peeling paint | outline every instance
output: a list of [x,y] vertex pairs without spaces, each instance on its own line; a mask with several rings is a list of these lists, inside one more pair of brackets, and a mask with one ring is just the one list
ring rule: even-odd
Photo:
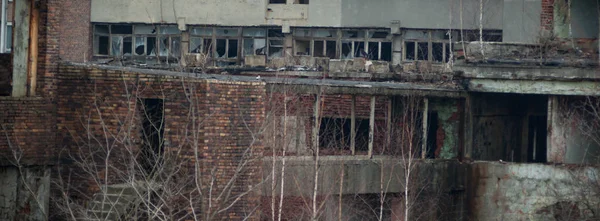
[[436,134],[437,143],[436,154],[436,158],[445,159],[455,159],[458,155],[458,143],[459,132],[458,130],[460,121],[458,112],[459,112],[458,104],[458,100],[443,100],[437,99],[432,101],[432,110],[437,111],[438,115],[439,128]]

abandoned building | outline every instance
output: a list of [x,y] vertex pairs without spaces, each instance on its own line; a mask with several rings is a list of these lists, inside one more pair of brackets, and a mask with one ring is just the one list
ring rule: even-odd
[[599,4],[593,0],[451,0],[447,1],[273,0],[174,0],[2,0],[0,31],[0,220],[427,220],[597,220],[600,209],[598,167],[600,152]]

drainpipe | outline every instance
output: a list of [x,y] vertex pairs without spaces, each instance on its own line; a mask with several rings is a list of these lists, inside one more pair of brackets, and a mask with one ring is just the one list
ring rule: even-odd
[[0,53],[5,53],[6,51],[6,46],[5,44],[6,40],[7,16],[7,0],[2,0],[1,7],[2,7],[1,11],[1,15],[0,34]]

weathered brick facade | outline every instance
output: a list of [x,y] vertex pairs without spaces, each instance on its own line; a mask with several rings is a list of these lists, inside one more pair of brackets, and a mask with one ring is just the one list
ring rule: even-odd
[[[106,142],[91,142],[99,148],[110,146],[114,140],[124,139],[139,140],[140,125],[130,124],[140,124],[139,107],[135,107],[139,99],[155,98],[164,100],[165,151],[175,151],[181,155],[181,159],[188,160],[191,169],[197,149],[202,167],[202,180],[210,180],[215,177],[214,192],[219,193],[232,178],[235,182],[231,188],[231,195],[236,197],[223,199],[224,203],[230,203],[260,182],[261,170],[257,161],[248,161],[254,157],[263,155],[259,131],[263,123],[265,86],[263,82],[234,82],[142,74],[118,70],[106,70],[98,68],[75,65],[61,65],[58,77],[57,103],[58,107],[57,119],[59,146],[75,151],[83,145],[93,145],[86,142],[86,137],[90,136],[110,139]],[[233,220],[242,219],[259,204],[259,199],[254,190],[221,215]],[[116,144],[114,153],[119,154],[118,148],[126,148],[127,144]],[[119,178],[108,175],[113,179],[104,182],[119,182]],[[90,182],[87,189],[93,191],[96,187]],[[132,144],[129,148],[135,149],[140,144]],[[114,162],[117,168],[120,162]],[[113,156],[116,161],[121,158]],[[132,131],[127,134],[122,131]],[[246,163],[240,168],[240,163]]]
[[540,20],[541,18],[541,25],[544,30],[552,31],[553,29],[554,21],[553,23],[554,17],[554,0],[542,0],[542,10]]
[[[0,129],[0,166],[29,165],[52,165],[57,163],[56,158],[56,147],[54,143],[55,134],[53,121],[55,114],[51,105],[43,98],[22,98],[0,97],[0,124],[2,127]],[[18,162],[15,157],[19,158]]]

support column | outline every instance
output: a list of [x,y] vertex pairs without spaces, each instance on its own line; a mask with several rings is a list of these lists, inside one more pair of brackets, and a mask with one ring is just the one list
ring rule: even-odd
[[31,10],[30,11],[31,0],[21,0],[13,2],[14,6],[13,43],[13,48],[12,55],[13,53],[12,88],[12,97],[22,97],[27,95],[28,63],[30,22]]
[[370,115],[369,132],[368,155],[370,159],[372,157],[373,147],[374,132],[375,116],[375,96],[371,96],[370,107]]
[[356,100],[356,96],[354,95],[352,95],[351,110],[351,139],[350,146],[352,153],[352,155],[355,155],[356,135],[356,116],[355,112]]
[[318,151],[319,147],[319,137],[320,121],[320,117],[319,117],[321,98],[320,94],[315,95],[314,111],[313,116],[314,119],[313,123],[314,123],[312,131],[312,145],[314,149],[315,147],[315,151]]
[[464,145],[463,150],[464,148],[464,158],[468,160],[473,158],[472,157],[473,133],[473,110],[472,106],[473,104],[473,100],[472,95],[468,94],[465,99],[464,112],[465,117],[464,122],[465,120],[464,131]]
[[559,102],[560,100],[559,96],[548,96],[548,103],[547,142],[547,163],[565,163],[565,158],[567,150],[565,132],[561,124],[561,120],[567,120],[565,119],[561,119]]
[[428,119],[429,105],[428,98],[424,98],[423,118],[422,131],[423,136],[422,137],[422,141],[421,158],[424,159],[427,157],[427,149],[428,129]]
[[187,31],[182,31],[181,38],[180,60],[180,64],[182,67],[186,67],[187,66],[186,55],[188,53],[189,49],[190,33]]
[[391,150],[391,141],[392,123],[392,97],[388,97],[387,104],[386,124],[386,147],[390,152]]

